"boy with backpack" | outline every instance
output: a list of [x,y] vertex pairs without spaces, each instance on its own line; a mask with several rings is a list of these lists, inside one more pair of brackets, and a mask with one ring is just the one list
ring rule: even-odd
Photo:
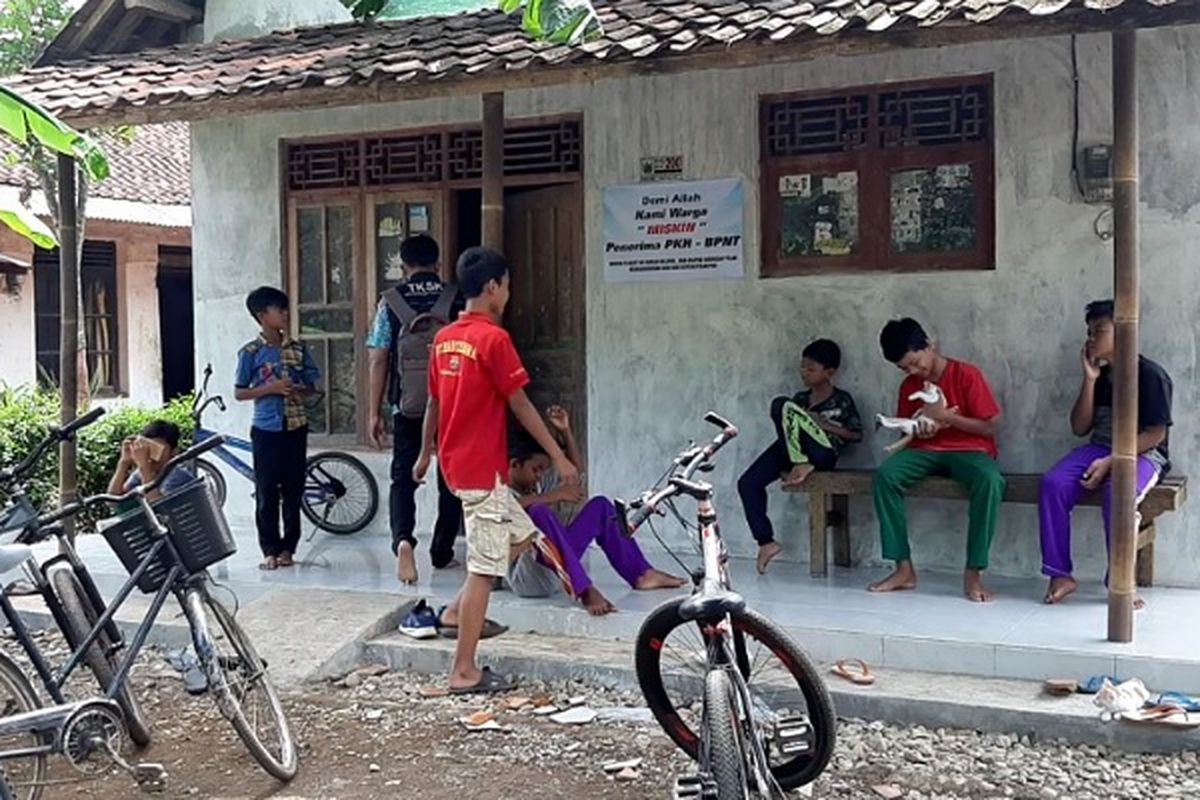
[[[401,244],[400,253],[405,276],[404,281],[382,293],[371,332],[366,341],[369,359],[369,430],[372,441],[382,450],[387,439],[381,412],[385,387],[392,420],[393,453],[389,505],[392,547],[397,559],[397,577],[404,584],[415,584],[418,579],[415,556],[416,498],[417,485],[411,474],[421,447],[422,422],[426,405],[430,351],[437,332],[456,319],[465,304],[454,284],[444,284],[436,272],[440,254],[436,240],[423,234],[410,237]],[[439,498],[437,519],[430,548],[432,565],[438,570],[455,566],[453,546],[461,525],[462,513],[460,500],[451,492],[439,470],[438,481]]]

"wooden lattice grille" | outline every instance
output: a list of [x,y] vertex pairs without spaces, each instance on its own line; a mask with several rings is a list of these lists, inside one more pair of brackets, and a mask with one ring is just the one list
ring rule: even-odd
[[989,141],[990,121],[992,114],[990,85],[985,82],[881,92],[879,96],[879,125],[881,133],[880,143],[882,147],[902,147],[965,144]]
[[345,188],[358,186],[361,181],[361,143],[358,139],[344,141],[309,143],[288,145],[287,157],[288,187],[293,191]]
[[442,134],[433,133],[413,136],[366,139],[364,179],[367,185],[374,186],[432,182],[440,181],[443,176],[444,148]]
[[766,106],[764,124],[765,145],[769,156],[795,156],[834,153],[861,148],[867,143],[869,126],[869,98],[865,93],[815,98],[787,98],[771,102]]

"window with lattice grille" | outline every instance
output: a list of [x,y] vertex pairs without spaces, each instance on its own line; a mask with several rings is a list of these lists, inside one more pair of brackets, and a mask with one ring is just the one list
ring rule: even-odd
[[760,107],[763,249],[763,275],[862,270],[994,269],[993,117],[991,77],[977,77],[857,88],[841,91],[764,97]]

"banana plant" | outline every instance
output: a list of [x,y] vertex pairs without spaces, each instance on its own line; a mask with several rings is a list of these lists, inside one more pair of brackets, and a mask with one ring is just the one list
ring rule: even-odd
[[[35,143],[54,152],[72,156],[85,175],[92,181],[105,179],[109,173],[108,162],[101,147],[89,137],[65,124],[52,114],[7,88],[0,85],[0,133],[22,147]],[[0,207],[0,221],[40,247],[50,249],[58,244],[55,233],[26,207],[18,205],[14,207]]]

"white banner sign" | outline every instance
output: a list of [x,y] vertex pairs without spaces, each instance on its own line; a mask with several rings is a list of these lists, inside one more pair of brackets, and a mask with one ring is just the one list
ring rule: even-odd
[[608,187],[604,195],[604,237],[605,277],[608,282],[648,281],[676,281],[706,279],[738,279],[744,277],[743,234],[744,191],[741,180],[735,178],[705,181],[646,184]]

